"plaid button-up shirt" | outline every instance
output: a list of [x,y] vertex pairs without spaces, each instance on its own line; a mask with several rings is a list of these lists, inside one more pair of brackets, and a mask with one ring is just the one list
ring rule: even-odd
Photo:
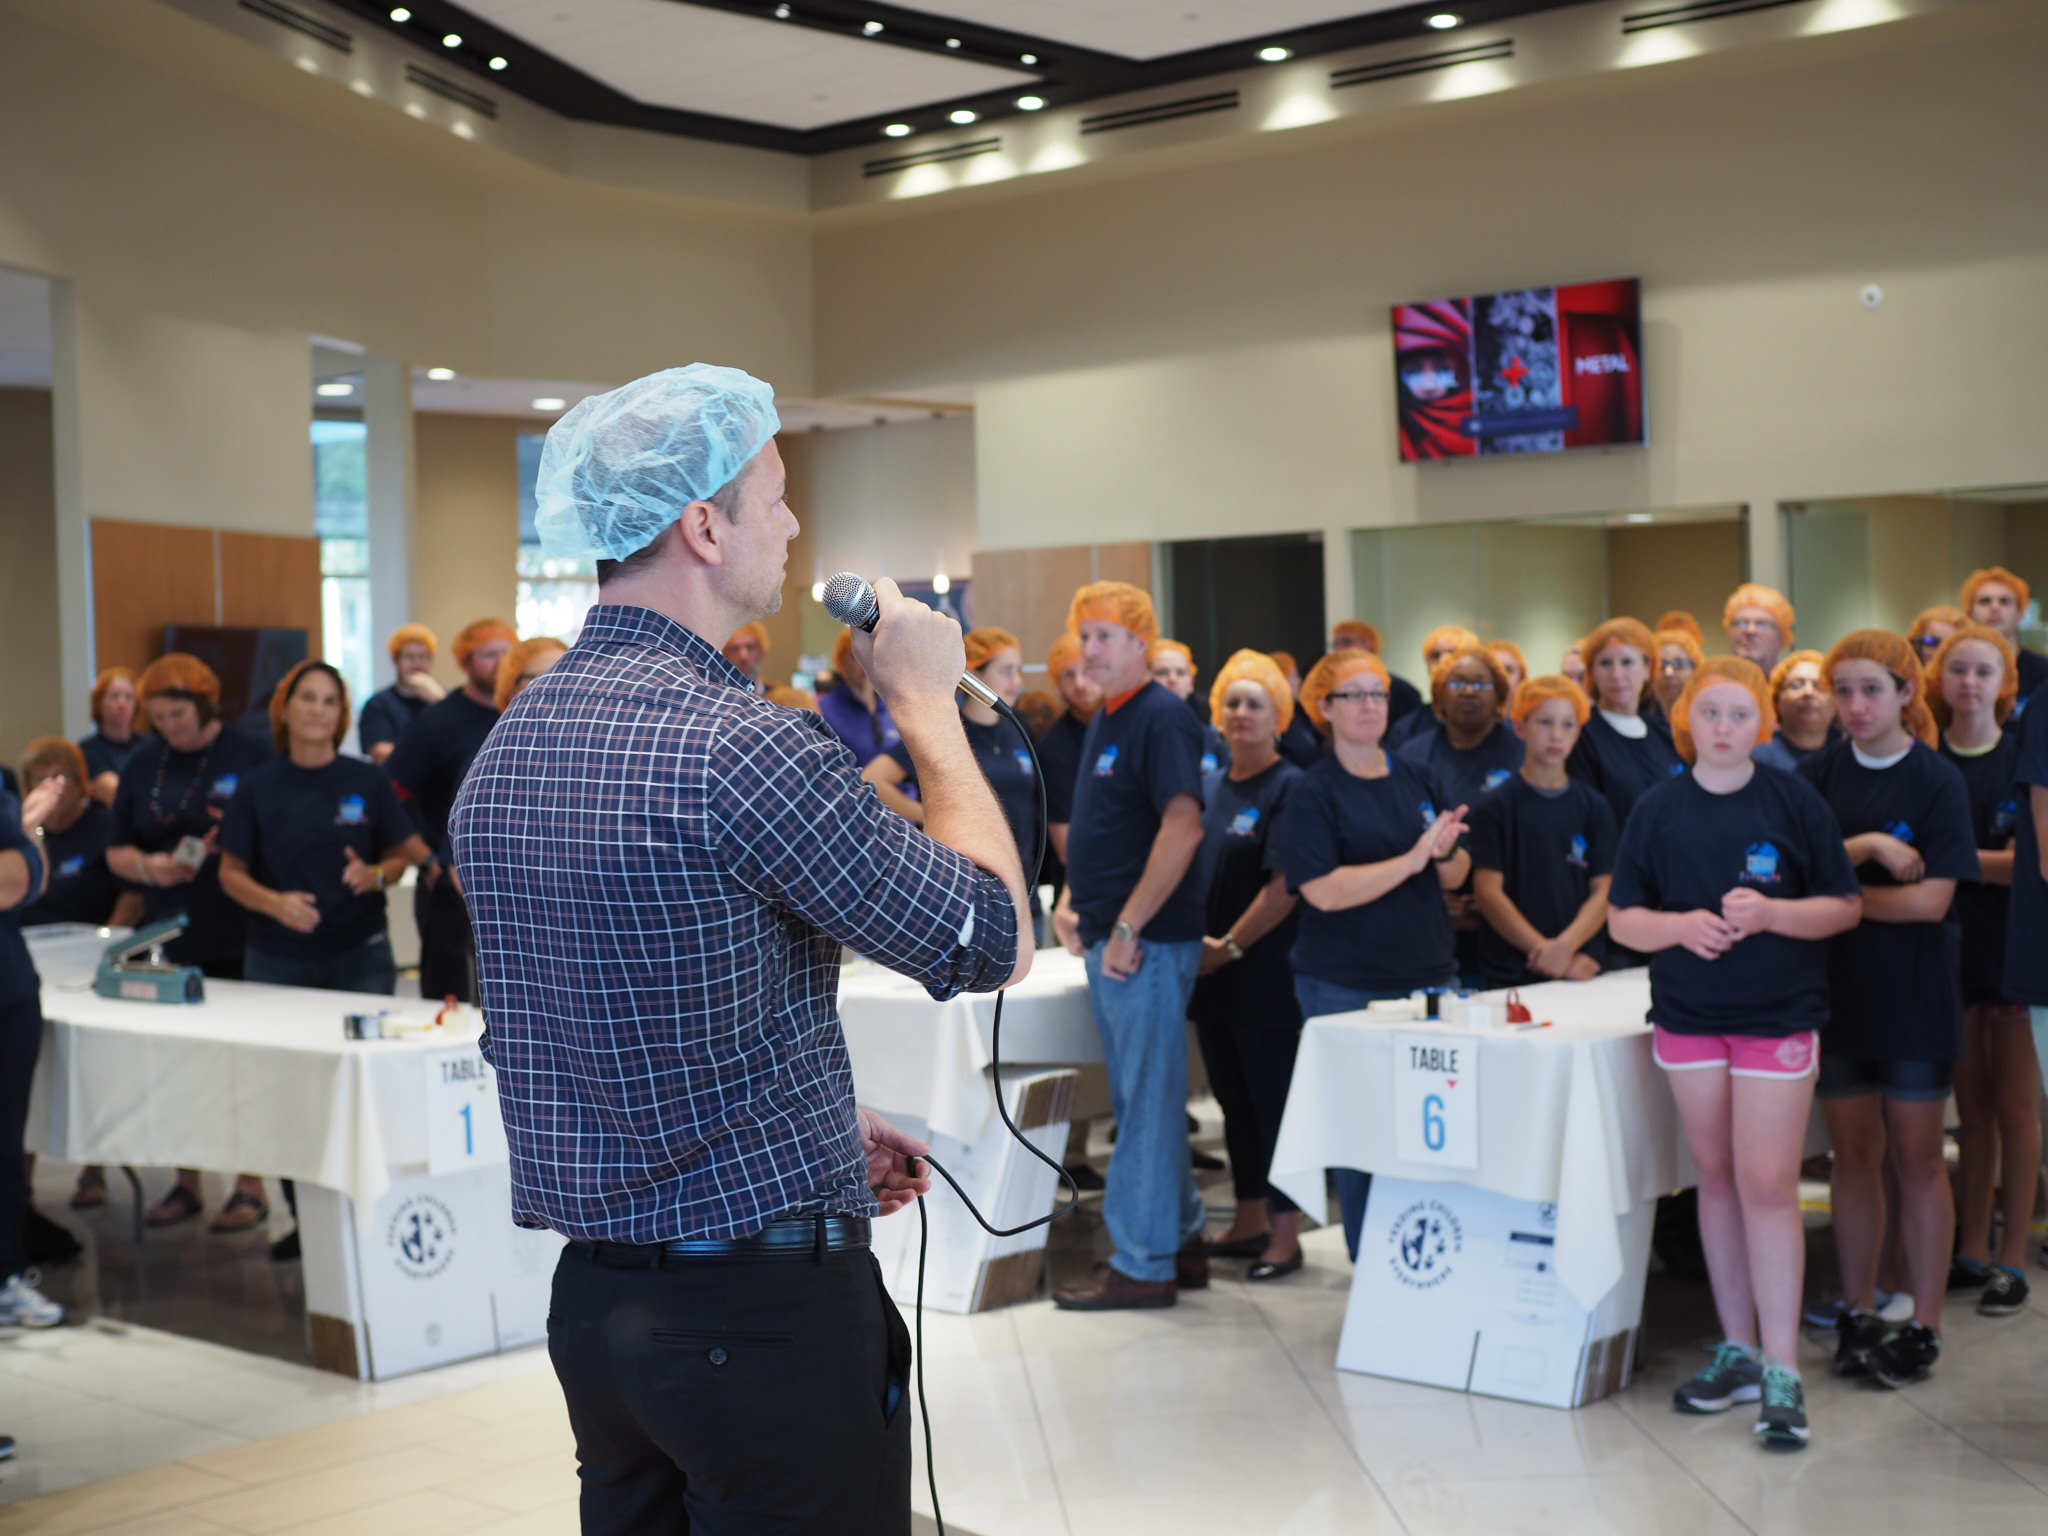
[[872,1214],[849,1061],[836,1007],[842,944],[924,984],[936,999],[1001,986],[1016,962],[1015,906],[1000,881],[883,807],[819,716],[770,704],[705,640],[649,609],[602,604],[591,611],[576,645],[511,705],[475,760],[450,820],[456,860],[475,927],[488,1036],[510,1148],[514,1219],[576,1238],[634,1243],[749,1235],[782,1214]]

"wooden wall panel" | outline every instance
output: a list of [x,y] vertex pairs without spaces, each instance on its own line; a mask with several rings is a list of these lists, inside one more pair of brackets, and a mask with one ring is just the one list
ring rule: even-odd
[[220,622],[226,626],[304,629],[308,634],[310,655],[323,653],[320,540],[313,538],[221,531],[219,536]]
[[[1074,591],[1092,580],[1121,580],[1150,589],[1152,544],[1142,542],[1109,545],[1080,545],[1038,549],[978,551],[974,558],[972,617],[977,625],[998,625],[1019,635],[1026,667],[1040,670],[1053,641],[1064,631]],[[1027,689],[1044,686],[1043,671],[1035,670],[1027,675]]]
[[176,623],[210,625],[221,622],[216,603],[215,531],[159,524],[93,519],[90,527],[95,630],[95,659],[100,669],[120,664],[139,670],[160,654],[164,625]]

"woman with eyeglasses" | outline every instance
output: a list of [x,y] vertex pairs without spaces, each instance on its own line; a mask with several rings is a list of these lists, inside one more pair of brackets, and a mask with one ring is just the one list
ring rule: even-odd
[[1755,748],[1756,763],[1790,772],[1811,756],[1842,738],[1836,719],[1834,696],[1823,682],[1824,653],[1805,649],[1786,655],[1771,672],[1769,680],[1778,727],[1774,734]]
[[[1352,649],[1319,660],[1302,685],[1301,706],[1331,742],[1333,751],[1302,774],[1271,834],[1268,862],[1304,900],[1300,934],[1290,956],[1304,1018],[1361,1010],[1376,1000],[1405,997],[1419,989],[1452,986],[1457,976],[1454,936],[1442,893],[1462,887],[1472,864],[1462,844],[1467,806],[1450,799],[1428,767],[1390,755],[1383,747],[1389,708],[1389,673],[1379,657]],[[1363,1171],[1338,1169],[1336,1177],[1348,1245],[1355,1259],[1371,1179]]]
[[1699,639],[1689,630],[1677,627],[1659,628],[1654,634],[1657,650],[1656,670],[1652,680],[1650,704],[1668,721],[1676,704],[1695,671],[1706,659]]

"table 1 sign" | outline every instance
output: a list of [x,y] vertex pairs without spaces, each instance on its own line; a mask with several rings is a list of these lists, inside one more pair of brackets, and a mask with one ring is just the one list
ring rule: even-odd
[[430,1175],[438,1176],[471,1168],[506,1163],[508,1152],[494,1075],[475,1042],[424,1052],[422,1066],[424,1075]]
[[1403,1162],[1461,1169],[1478,1168],[1479,1042],[1476,1036],[1443,1032],[1400,1032],[1395,1035],[1393,1083],[1397,1157]]

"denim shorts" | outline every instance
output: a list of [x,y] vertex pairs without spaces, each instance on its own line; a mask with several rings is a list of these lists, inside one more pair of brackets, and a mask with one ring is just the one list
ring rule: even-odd
[[1943,1102],[1952,1091],[1955,1063],[1859,1058],[1828,1054],[1822,1051],[1815,1093],[1820,1099],[1845,1099],[1881,1092],[1886,1098],[1906,1102]]

